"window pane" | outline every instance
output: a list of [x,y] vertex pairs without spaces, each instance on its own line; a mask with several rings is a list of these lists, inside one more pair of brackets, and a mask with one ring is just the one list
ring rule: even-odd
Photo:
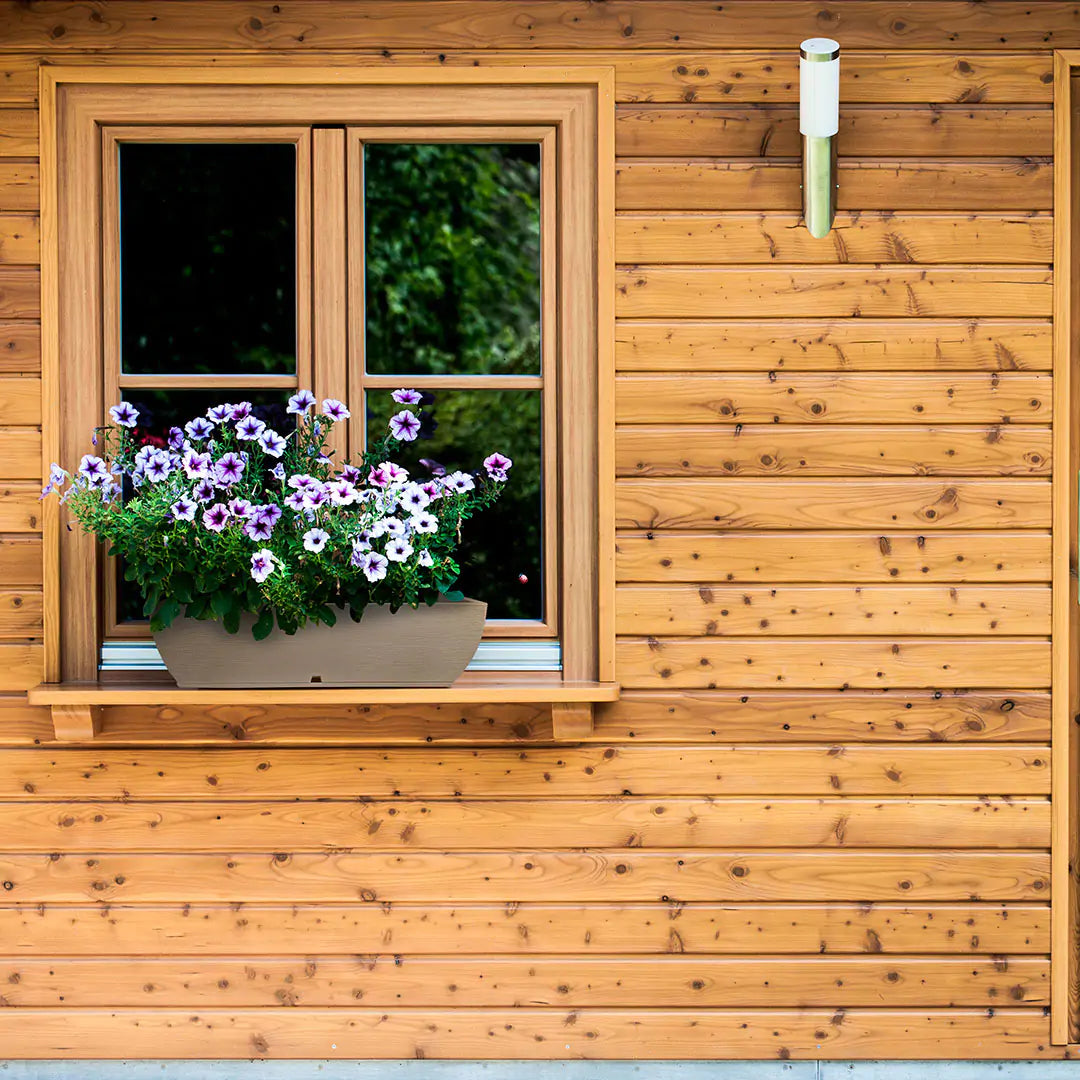
[[366,367],[373,374],[538,374],[540,370],[540,148],[538,144],[405,144],[369,143],[364,146],[366,309]]
[[120,148],[121,369],[128,373],[195,373],[292,374],[296,369],[296,154],[293,144],[203,144],[123,143]]
[[[420,410],[423,426],[418,440],[394,444],[393,459],[407,468],[414,477],[426,479],[437,465],[448,470],[480,468],[483,458],[496,449],[515,462],[499,502],[465,523],[459,555],[464,570],[459,587],[470,597],[488,602],[488,619],[539,619],[543,617],[542,561],[541,396],[539,391],[453,390],[425,394]],[[384,392],[368,392],[368,439],[382,437],[391,415],[400,409]]]

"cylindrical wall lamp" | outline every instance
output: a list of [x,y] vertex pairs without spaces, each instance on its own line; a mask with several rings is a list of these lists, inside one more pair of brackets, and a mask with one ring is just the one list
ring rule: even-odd
[[810,38],[802,42],[800,49],[800,130],[803,148],[803,214],[808,231],[816,238],[824,238],[832,227],[837,205],[837,162],[836,139],[839,122],[839,42],[828,38]]

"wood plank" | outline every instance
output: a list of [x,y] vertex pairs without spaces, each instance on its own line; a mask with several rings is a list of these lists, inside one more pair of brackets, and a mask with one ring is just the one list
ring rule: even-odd
[[11,54],[0,58],[0,102],[7,104],[32,105],[37,103],[38,96],[38,56]]
[[678,691],[669,689],[659,693],[625,690],[619,702],[598,709],[595,736],[638,742],[686,740],[702,743],[765,742],[795,743],[825,740],[835,743],[888,741],[909,743],[1048,741],[1050,730],[1050,697],[1047,693],[944,691],[762,691]]
[[[40,256],[39,221],[37,215],[13,214],[0,214],[0,264],[22,264],[37,265]],[[2,132],[0,132],[0,149],[2,149]],[[2,112],[0,112],[0,122],[2,122]]]
[[467,1002],[470,1007],[654,1007],[658,1001],[670,1008],[766,1007],[858,1007],[872,1002],[875,1007],[996,1006],[1001,1000],[1031,1006],[1048,1004],[1049,962],[1041,958],[813,958],[725,959],[676,956],[658,957],[422,958],[386,956],[355,958],[310,956],[306,959],[123,960],[19,959],[0,966],[6,1005],[17,1008],[154,1007],[214,1008],[221,1007],[451,1007]]
[[828,267],[717,267],[653,266],[616,269],[616,312],[621,317],[664,318],[678,317],[701,318],[723,314],[764,318],[789,316],[826,317],[866,316],[871,317],[976,317],[992,313],[1003,316],[1040,317],[1050,314],[1052,298],[1052,275],[1046,270],[1003,268],[965,268],[913,269],[898,267],[843,269]]
[[0,470],[6,479],[28,479],[40,477],[42,468],[42,455],[41,434],[38,430],[22,428],[0,429]]
[[846,370],[856,371],[987,370],[994,371],[1051,370],[1051,325],[1045,322],[986,319],[959,321],[905,319],[888,321],[860,318],[844,320],[771,320],[657,321],[619,320],[616,324],[616,356],[620,371],[813,371]]
[[1050,910],[1043,904],[936,904],[913,906],[886,904],[735,904],[695,903],[579,905],[564,903],[378,905],[352,902],[330,906],[302,904],[195,904],[174,902],[164,905],[0,905],[0,949],[5,956],[63,955],[70,956],[277,956],[286,955],[443,954],[451,950],[455,956],[503,954],[697,954],[701,955],[779,953],[825,955],[866,954],[955,954],[1032,955],[1048,951]]
[[42,594],[40,589],[2,589],[0,593],[0,637],[11,638],[42,637]]
[[620,425],[616,432],[617,476],[728,476],[1048,476],[1051,471],[1051,433],[1048,427],[1019,425],[969,426],[851,426],[817,427],[805,425]]
[[[838,153],[854,157],[916,157],[925,158],[981,156],[991,147],[996,157],[1053,154],[1052,110],[1046,108],[996,107],[982,105],[882,107],[851,105],[846,102],[839,120]],[[616,115],[616,153],[622,157],[706,157],[739,158],[800,157],[802,149],[797,105],[748,105],[695,106],[619,105]]]
[[36,373],[40,371],[40,327],[37,323],[23,322],[0,322],[0,373]]
[[618,482],[616,494],[616,525],[624,529],[708,529],[713,530],[867,528],[903,529],[970,528],[1049,528],[1051,521],[1051,488],[1046,479],[929,480],[906,478],[872,479],[849,477],[838,479],[739,478],[713,479],[623,479]]
[[190,1009],[7,1009],[0,1012],[0,1038],[10,1059],[277,1058],[402,1059],[406,1058],[622,1059],[898,1058],[917,1047],[922,1057],[979,1059],[1067,1057],[1070,1049],[1049,1044],[1049,1019],[1042,1008],[913,1010],[649,1010],[471,1009],[201,1009],[195,1016]]
[[2,108],[0,112],[0,158],[36,158],[38,154],[38,113],[36,108]]
[[40,682],[43,675],[44,650],[41,644],[15,643],[2,643],[0,647],[0,691],[23,691]]
[[[823,20],[819,4],[806,0],[731,0],[720,9],[697,0],[669,0],[660,11],[651,0],[625,0],[615,9],[598,9],[570,0],[490,0],[479,11],[463,0],[426,0],[421,11],[407,0],[305,0],[303,18],[255,4],[233,12],[210,0],[159,0],[152,14],[140,0],[111,0],[107,19],[58,0],[47,0],[28,9],[13,0],[4,0],[4,17],[9,26],[4,51],[66,52],[82,49],[264,49],[301,50],[322,48],[451,49],[503,48],[516,49],[774,48],[788,40],[820,34],[834,25],[832,14]],[[853,0],[843,6],[843,37],[850,48],[1042,50],[1080,45],[1080,17],[1072,3],[1049,0],[1036,5],[998,0],[973,6],[961,0],[913,0],[905,5],[902,19],[887,18],[876,0]]]
[[41,515],[40,504],[40,483],[29,483],[21,481],[0,483],[0,530],[7,532],[34,532],[40,530]]
[[101,854],[92,856],[0,854],[0,876],[8,899],[25,903],[126,902],[213,901],[264,902],[281,900],[332,902],[467,901],[545,900],[554,895],[569,901],[728,901],[832,901],[1039,900],[1049,896],[1049,854],[1040,852],[694,851],[590,851],[582,852],[325,853],[229,854]]
[[18,535],[0,535],[0,582],[4,585],[42,585],[42,549],[40,536]]
[[1049,635],[1051,591],[1044,585],[976,586],[905,585],[736,587],[715,584],[702,586],[621,586],[616,593],[617,630],[622,635],[738,636],[881,634],[906,635],[930,634]]
[[906,212],[898,215],[884,211],[839,213],[825,242],[814,238],[806,231],[800,213],[778,212],[712,214],[708,213],[656,214],[625,212],[616,217],[616,257],[621,264],[744,264],[751,263],[828,264],[890,263],[947,264],[963,263],[1046,264],[1052,261],[1052,218],[1047,212],[948,215]]
[[395,797],[530,796],[695,795],[925,795],[1044,794],[1049,793],[1049,759],[1045,747],[1020,745],[924,746],[850,746],[839,752],[830,746],[628,746],[590,744],[574,747],[441,748],[436,756],[425,747],[343,750],[331,756],[318,749],[208,749],[197,752],[162,749],[146,754],[120,750],[52,750],[47,754],[16,750],[0,751],[0,799],[19,801],[79,800],[244,799]]
[[[849,158],[838,162],[838,209],[910,211],[1048,210],[1052,208],[1052,166],[1047,159],[1010,159],[1005,161],[877,159]],[[616,205],[619,210],[671,211],[676,210],[799,210],[801,163],[792,160],[676,161],[669,160],[639,161],[620,159],[616,169]]]
[[820,532],[816,533],[770,533],[758,532],[719,535],[621,534],[616,545],[617,580],[635,582],[710,582],[783,584],[789,582],[847,583],[920,581],[953,583],[972,582],[1041,582],[1050,580],[1050,536],[1028,532],[1000,533],[933,533],[929,535]]
[[279,851],[345,849],[442,849],[668,848],[769,847],[782,835],[787,846],[823,848],[1044,848],[1049,846],[1050,803],[1047,799],[977,799],[670,799],[536,800],[515,799],[452,801],[161,802],[142,804],[102,802],[64,804],[0,803],[0,834],[4,850],[26,852]]
[[18,162],[0,161],[0,211],[6,212],[37,213],[40,204],[39,185],[39,168],[36,162]]
[[971,423],[1050,422],[1052,405],[1052,378],[1044,373],[960,373],[944,375],[844,374],[747,374],[703,375],[692,379],[664,374],[638,374],[619,376],[615,390],[618,423],[727,423],[731,424],[820,423]]
[[1024,689],[1042,689],[1050,687],[1050,645],[1047,639],[873,638],[772,638],[619,638],[615,649],[620,682],[627,688],[653,689],[665,686],[694,689],[791,687],[796,688],[872,688],[876,687],[959,688],[970,686],[1017,686]]
[[26,376],[0,377],[0,425],[10,426],[27,425],[38,425],[41,421],[41,379]]
[[0,268],[0,319],[37,319],[40,312],[40,275],[38,269],[16,268]]

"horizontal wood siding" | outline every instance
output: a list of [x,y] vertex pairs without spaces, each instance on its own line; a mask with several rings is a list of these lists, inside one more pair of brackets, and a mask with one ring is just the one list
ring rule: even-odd
[[[850,0],[827,9],[808,0],[630,0],[592,5],[569,0],[312,0],[304,5],[159,1],[0,3],[0,762],[0,1041],[6,1057],[1033,1058],[1063,1054],[1050,1044],[1050,505],[1053,413],[1053,47],[1080,47],[1080,15],[1073,3]],[[110,708],[93,746],[55,745],[49,715],[20,696],[43,670],[38,111],[39,62],[183,64],[212,56],[216,63],[457,67],[612,65],[616,79],[616,654],[623,699],[600,707],[591,737],[560,745],[539,706]],[[843,41],[839,217],[827,239],[812,240],[800,221],[797,41],[818,33]]]

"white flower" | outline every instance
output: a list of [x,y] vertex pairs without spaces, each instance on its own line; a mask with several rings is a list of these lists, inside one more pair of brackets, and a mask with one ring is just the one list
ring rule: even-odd
[[434,565],[434,561],[433,557],[428,549],[423,549],[417,559],[417,561],[419,566],[429,568]]
[[390,541],[387,545],[385,555],[390,561],[399,562],[403,562],[410,558],[413,553],[414,549],[408,541],[404,539],[396,539]]
[[435,516],[425,512],[421,512],[410,517],[408,524],[416,533],[425,534],[437,533],[439,526],[438,520]]
[[420,484],[413,482],[406,485],[399,494],[399,501],[402,508],[413,513],[424,510],[429,505],[431,500],[429,495]]
[[258,583],[262,584],[275,568],[275,555],[268,549],[263,548],[255,552],[251,557],[251,576]]
[[467,492],[473,490],[475,486],[474,480],[469,473],[458,471],[442,478],[442,485],[449,490],[460,492]]
[[327,542],[330,538],[329,534],[324,530],[316,528],[307,531],[303,537],[303,545],[306,550],[313,553],[320,553],[325,547]]
[[362,556],[361,568],[369,581],[374,582],[384,579],[387,575],[388,559],[376,552],[369,552]]
[[388,535],[394,537],[401,537],[405,536],[407,529],[406,524],[396,517],[388,517],[375,524],[382,526],[381,535]]
[[349,505],[356,501],[357,495],[355,487],[348,480],[340,479],[331,482],[327,487],[331,501],[334,505],[343,506]]

